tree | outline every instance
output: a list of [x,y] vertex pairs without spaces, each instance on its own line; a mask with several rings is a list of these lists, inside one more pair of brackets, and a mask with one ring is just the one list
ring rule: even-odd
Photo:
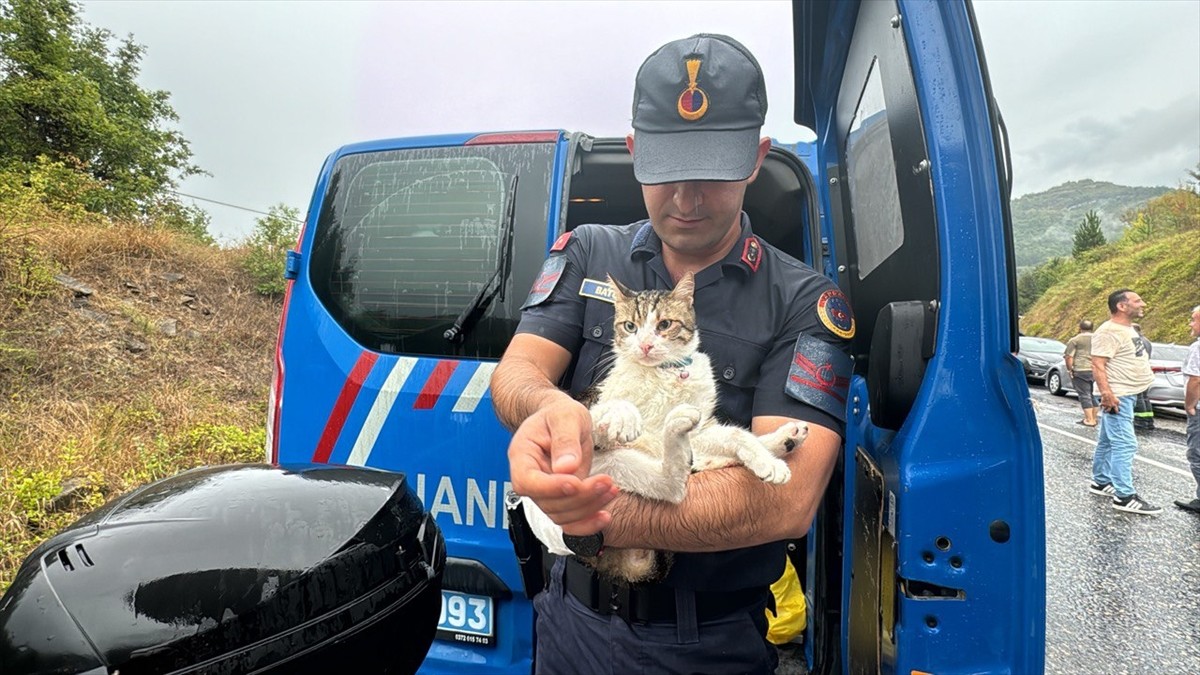
[[118,42],[110,31],[90,27],[81,22],[78,5],[70,0],[0,0],[0,169],[16,173],[27,172],[40,161],[72,166],[102,183],[105,190],[91,196],[87,209],[121,217],[154,216],[158,205],[170,200],[178,179],[201,172],[192,162],[188,142],[171,125],[178,120],[166,91],[146,91],[136,83],[144,47],[133,42],[131,36]]
[[286,252],[296,245],[301,223],[298,209],[281,204],[270,207],[268,215],[257,219],[254,231],[247,241],[247,254],[243,265],[255,282],[257,291],[261,294],[271,296],[282,294],[286,288],[285,273]]
[[1093,209],[1085,213],[1085,218],[1076,229],[1074,235],[1074,242],[1072,254],[1074,258],[1078,258],[1088,250],[1102,246],[1107,243],[1101,228],[1101,219]]

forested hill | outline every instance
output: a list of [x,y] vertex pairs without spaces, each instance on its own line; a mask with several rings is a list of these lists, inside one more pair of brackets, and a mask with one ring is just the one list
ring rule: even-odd
[[1169,191],[1169,187],[1133,187],[1116,185],[1112,183],[1084,179],[1065,183],[1043,192],[1024,195],[1011,202],[1017,267],[1033,266],[1057,256],[1069,256],[1072,252],[1074,233],[1088,211],[1095,211],[1101,219],[1101,228],[1108,242],[1119,238],[1126,225],[1120,218],[1125,212]]

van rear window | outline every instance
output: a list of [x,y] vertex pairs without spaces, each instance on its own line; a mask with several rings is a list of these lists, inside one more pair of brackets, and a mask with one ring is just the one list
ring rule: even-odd
[[[402,150],[354,155],[340,159],[335,167],[322,204],[311,259],[310,275],[316,294],[340,325],[364,347],[382,352],[433,355],[463,354],[463,348],[442,337],[444,332],[475,303],[498,272],[503,272],[512,241],[506,216],[512,209],[515,221],[539,229],[544,240],[553,143]],[[525,289],[518,289],[521,298],[511,298],[511,279],[500,279],[501,288],[463,346],[475,356],[497,356],[510,335]],[[502,332],[499,349],[491,347],[491,334]]]

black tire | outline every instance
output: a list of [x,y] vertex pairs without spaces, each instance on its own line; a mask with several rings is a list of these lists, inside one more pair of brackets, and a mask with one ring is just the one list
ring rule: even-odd
[[1055,370],[1047,372],[1046,379],[1046,387],[1051,394],[1057,396],[1065,396],[1067,392],[1062,387],[1061,376],[1059,372]]

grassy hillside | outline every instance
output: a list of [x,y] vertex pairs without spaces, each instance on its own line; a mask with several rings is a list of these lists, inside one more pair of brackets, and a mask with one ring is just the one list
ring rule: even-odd
[[[1144,333],[1154,341],[1188,344],[1191,340],[1187,323],[1191,309],[1200,303],[1200,229],[1188,229],[1163,235],[1138,243],[1123,241],[1089,252],[1079,261],[1072,261],[1062,280],[1047,290],[1024,316],[1021,327],[1026,334],[1064,339],[1076,334],[1079,320],[1087,318],[1098,323],[1108,318],[1107,297],[1113,290],[1124,287],[1132,288],[1144,298],[1148,306],[1145,318],[1141,322]],[[1200,225],[1200,213],[1195,213],[1196,222]]]
[[1025,195],[1011,201],[1017,267],[1032,266],[1056,256],[1069,256],[1072,251],[1074,232],[1088,211],[1095,210],[1101,219],[1101,228],[1109,242],[1121,237],[1125,224],[1120,219],[1121,215],[1168,191],[1167,187],[1130,187],[1090,180],[1068,182],[1040,193]]
[[263,456],[265,412],[279,302],[255,293],[255,282],[243,269],[246,250],[209,247],[176,232],[109,223],[97,218],[40,213],[0,214],[0,443],[6,452],[0,453],[0,590],[8,586],[21,560],[41,541],[88,510],[133,487],[197,465],[260,460]]

